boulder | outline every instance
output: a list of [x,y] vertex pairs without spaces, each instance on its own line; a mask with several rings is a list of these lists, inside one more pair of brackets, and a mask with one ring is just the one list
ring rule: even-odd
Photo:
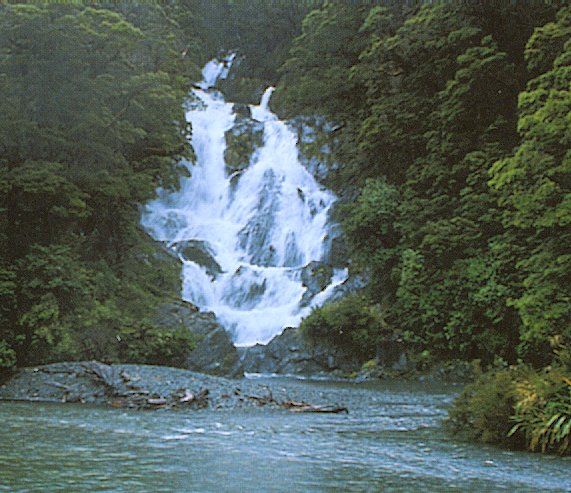
[[264,124],[243,116],[237,115],[234,126],[225,133],[226,146],[224,157],[226,165],[227,174],[230,175],[244,170],[249,166],[252,156],[257,149],[262,146],[263,142]]
[[275,337],[266,346],[258,344],[252,347],[241,349],[241,360],[245,372],[252,373],[297,374],[312,375],[337,371],[351,371],[360,365],[357,360],[350,355],[334,349],[308,344],[300,337],[298,328],[286,328],[281,334]]
[[301,306],[308,306],[314,296],[325,289],[331,282],[333,274],[333,270],[332,266],[324,262],[318,261],[312,261],[302,268],[301,273],[301,278],[303,286],[307,288],[307,290],[302,297]]
[[175,250],[184,260],[193,262],[203,267],[208,275],[212,278],[214,278],[223,272],[221,267],[215,259],[213,250],[207,242],[200,240],[185,240],[174,244],[173,247]]
[[196,318],[202,315],[207,315],[200,312],[197,306],[189,302],[180,300],[161,304],[156,308],[153,320],[152,319],[153,324],[164,327],[184,326],[193,332],[195,332],[194,325]]
[[215,375],[236,378],[243,376],[243,368],[237,350],[232,341],[229,335],[223,327],[219,326],[206,334],[198,343],[189,356],[188,361],[188,369]]

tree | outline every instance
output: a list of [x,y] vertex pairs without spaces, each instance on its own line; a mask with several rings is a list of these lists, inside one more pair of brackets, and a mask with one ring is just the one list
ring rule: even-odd
[[117,357],[116,334],[122,323],[129,323],[135,311],[140,318],[149,315],[158,296],[145,282],[153,267],[137,268],[130,259],[146,247],[139,227],[139,204],[153,197],[156,186],[171,187],[179,183],[178,162],[190,157],[188,128],[181,103],[189,85],[184,76],[197,73],[196,60],[182,56],[178,36],[181,27],[169,16],[175,10],[158,6],[109,5],[135,21],[136,26],[115,11],[72,4],[17,5],[0,6],[0,115],[0,292],[3,298],[0,313],[0,366],[28,363],[36,363],[66,357]]
[[548,342],[555,346],[571,343],[571,318],[569,282],[571,259],[569,226],[571,222],[570,201],[570,181],[571,161],[570,149],[571,73],[569,66],[571,58],[571,9],[565,8],[558,13],[556,21],[538,29],[530,39],[526,52],[530,72],[537,75],[519,97],[519,114],[518,126],[521,142],[513,155],[496,162],[491,170],[491,186],[500,192],[500,203],[504,209],[504,225],[511,235],[510,240],[522,247],[522,255],[518,258],[517,267],[523,274],[523,290],[518,296],[509,299],[521,315],[523,352],[531,357]]
[[310,12],[303,21],[301,34],[293,41],[289,56],[280,69],[282,79],[275,95],[275,105],[283,112],[290,115],[321,113],[334,118],[339,118],[353,110],[359,92],[355,87],[355,83],[349,79],[349,69],[357,62],[359,54],[364,47],[367,38],[365,33],[358,31],[368,10],[363,7],[334,2],[325,2],[323,6]]

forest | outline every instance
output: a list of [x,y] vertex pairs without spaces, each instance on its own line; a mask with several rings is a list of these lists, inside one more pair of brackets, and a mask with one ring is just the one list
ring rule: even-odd
[[334,214],[345,231],[351,272],[368,280],[364,290],[314,310],[300,325],[305,338],[356,353],[363,363],[375,358],[378,346],[389,340],[403,344],[420,369],[447,360],[472,361],[482,375],[464,391],[450,412],[449,427],[479,440],[544,451],[571,452],[571,151],[571,9],[562,2],[455,2],[419,4],[396,2],[236,2],[185,0],[165,3],[15,4],[0,6],[0,291],[0,368],[82,359],[176,365],[195,343],[180,326],[167,330],[151,324],[152,308],[166,297],[178,297],[178,272],[161,265],[153,244],[139,227],[141,204],[153,198],[157,187],[176,188],[184,160],[193,160],[183,103],[204,62],[222,52],[236,51],[241,62],[222,86],[234,102],[257,103],[267,85],[277,86],[271,107],[283,118],[319,116],[332,124],[322,137],[332,150],[325,160],[334,164],[325,184],[341,198]]

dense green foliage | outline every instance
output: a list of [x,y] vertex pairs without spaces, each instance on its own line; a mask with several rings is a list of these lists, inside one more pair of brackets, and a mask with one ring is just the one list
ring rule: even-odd
[[[571,343],[569,200],[569,52],[570,12],[548,4],[468,4],[440,3],[418,7],[394,6],[341,8],[330,1],[304,18],[302,34],[293,41],[290,56],[281,69],[283,76],[274,103],[283,113],[322,113],[336,124],[335,150],[344,165],[330,177],[330,183],[342,196],[359,197],[342,208],[341,215],[350,245],[354,271],[362,271],[371,279],[364,293],[370,306],[383,306],[384,318],[393,331],[420,350],[428,350],[437,358],[458,357],[491,363],[498,356],[512,363],[521,358],[535,365],[547,364],[553,357],[552,346]],[[316,310],[303,324],[309,327],[323,317],[323,310]],[[373,340],[379,328],[372,323],[366,344]]]
[[475,439],[488,443],[497,443],[517,448],[524,446],[532,451],[553,452],[571,455],[571,369],[568,351],[555,365],[538,371],[526,366],[513,367],[492,370],[480,376],[474,383],[467,386],[450,411],[448,426],[455,432],[471,439]]
[[521,332],[523,344],[535,350],[545,341],[559,343],[562,338],[567,343],[571,342],[570,276],[571,266],[571,185],[570,181],[571,165],[570,145],[571,141],[571,9],[563,9],[558,13],[557,20],[537,30],[530,39],[525,53],[530,73],[537,75],[528,82],[526,90],[519,95],[519,110],[518,131],[521,138],[520,144],[513,154],[493,164],[491,170],[491,186],[499,192],[499,203],[502,208],[502,217],[509,243],[521,252],[515,265],[521,274],[523,289],[509,301],[516,307],[521,318]]
[[276,106],[285,106],[284,110],[291,115],[316,113],[330,115],[353,111],[356,104],[352,99],[359,95],[354,83],[347,76],[348,71],[358,60],[359,53],[365,46],[366,36],[358,31],[364,18],[365,8],[350,4],[326,2],[322,8],[311,12],[303,19],[301,35],[293,40],[290,56],[280,68],[283,78],[274,98]]
[[198,0],[202,14],[203,40],[213,54],[217,51],[234,52],[237,56],[233,68],[227,80],[219,81],[219,85],[228,99],[239,103],[257,104],[266,88],[278,80],[277,71],[287,57],[289,48],[293,39],[300,34],[302,20],[312,7],[320,5],[323,1],[317,0],[278,2],[262,0],[236,1],[230,0]]
[[304,319],[300,327],[303,336],[311,340],[324,340],[334,347],[340,347],[349,352],[358,356],[364,361],[373,358],[376,354],[376,348],[382,333],[383,321],[379,308],[368,305],[365,299],[357,295],[352,295],[344,298],[337,303],[329,304],[314,312],[313,316]]
[[[364,358],[374,353],[370,345],[402,337],[413,352],[431,360],[458,358],[481,361],[485,367],[495,364],[520,364],[485,374],[456,401],[451,420],[454,429],[468,431],[474,439],[569,454],[571,430],[569,366],[557,354],[568,354],[571,343],[570,157],[571,119],[571,8],[551,3],[465,2],[432,3],[426,5],[338,6],[336,2],[327,2],[304,18],[301,35],[293,40],[289,57],[281,67],[282,78],[273,105],[283,114],[324,114],[335,126],[330,138],[336,159],[343,163],[329,176],[329,184],[348,202],[338,210],[349,242],[353,273],[364,274],[370,281],[361,295],[313,311],[302,323],[303,334],[313,341],[348,347]],[[382,324],[367,319],[374,307]]]
[[182,352],[189,350],[193,341],[173,328],[174,332],[150,326],[147,320],[155,303],[179,290],[177,266],[165,256],[158,255],[156,246],[138,229],[139,204],[151,198],[157,185],[172,186],[178,182],[177,162],[189,157],[188,131],[180,102],[186,93],[188,77],[197,78],[198,44],[176,22],[176,8],[168,10],[153,4],[109,4],[113,11],[102,8],[52,4],[2,6],[0,10],[0,191],[0,368],[64,359],[88,358],[180,364]]

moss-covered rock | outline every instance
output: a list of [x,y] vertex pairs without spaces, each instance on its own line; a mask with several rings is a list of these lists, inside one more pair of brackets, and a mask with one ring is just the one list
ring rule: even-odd
[[316,294],[322,291],[330,284],[333,274],[333,269],[331,265],[318,261],[312,261],[302,268],[301,273],[302,285],[308,289],[304,294],[302,300],[302,305],[307,306]]
[[227,174],[231,175],[237,172],[241,172],[249,166],[253,154],[263,143],[263,134],[264,128],[263,123],[238,115],[234,126],[226,132],[226,147],[224,155],[226,166]]
[[234,113],[239,117],[247,118],[251,118],[252,115],[251,110],[249,105],[242,103],[235,103],[233,106]]
[[244,104],[258,104],[266,87],[268,87],[269,82],[258,78],[240,77],[232,77],[232,71],[230,77],[218,81],[217,88],[224,94],[228,100]]
[[328,179],[331,173],[339,169],[341,165],[335,158],[334,148],[337,144],[336,131],[337,127],[331,124],[321,117],[298,116],[288,121],[288,123],[291,129],[297,134],[298,140],[299,158],[302,165],[323,185],[329,186]]
[[175,251],[185,260],[193,262],[203,267],[208,275],[213,278],[222,273],[222,269],[216,260],[212,249],[207,242],[200,240],[184,240],[186,241],[177,242],[174,246]]

